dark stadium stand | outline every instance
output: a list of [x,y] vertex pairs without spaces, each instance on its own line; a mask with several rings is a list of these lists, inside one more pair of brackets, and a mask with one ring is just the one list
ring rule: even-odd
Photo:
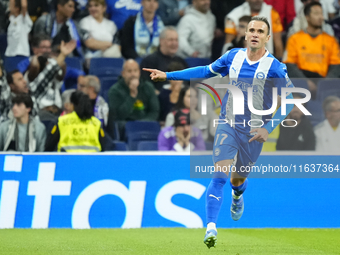
[[318,83],[317,94],[317,98],[321,103],[327,97],[332,95],[340,97],[340,80],[338,79],[323,79]]
[[10,72],[16,69],[17,69],[17,65],[22,61],[28,58],[24,56],[16,56],[14,57],[4,57],[4,67],[6,71],[6,72]]
[[80,58],[76,57],[67,57],[65,60],[66,65],[69,67],[75,68],[80,70],[84,70],[83,69],[82,63]]
[[7,47],[7,34],[3,33],[1,34],[0,35],[0,55],[1,59],[4,59],[4,55]]
[[113,150],[111,151],[126,151],[128,150],[127,145],[125,142],[113,141],[112,142]]
[[306,105],[307,110],[309,110],[310,111],[312,115],[308,117],[312,125],[314,126],[316,125],[325,119],[325,117],[322,108],[322,102],[321,102],[317,100],[310,100]]
[[132,122],[127,122],[125,126],[125,137],[129,147],[130,148],[128,149],[133,151],[138,149],[138,143],[142,141],[157,141],[159,132],[160,132],[160,126],[158,122],[150,121],[130,121]]
[[101,78],[100,79],[101,85],[101,89],[99,94],[104,98],[107,103],[108,101],[108,92],[111,86],[117,82],[117,78],[115,77],[103,77]]
[[158,149],[158,142],[156,141],[143,141],[138,143],[138,147],[137,150],[140,151],[157,151]]

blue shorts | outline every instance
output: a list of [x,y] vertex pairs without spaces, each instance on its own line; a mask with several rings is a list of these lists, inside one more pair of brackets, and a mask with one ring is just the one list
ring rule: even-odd
[[233,164],[236,168],[237,173],[243,177],[247,177],[251,171],[251,167],[255,164],[261,152],[263,144],[257,141],[252,141],[250,144],[249,141],[253,136],[250,134],[244,134],[237,131],[228,124],[218,124],[218,126],[215,135],[213,151],[213,159],[214,163],[216,163],[223,160],[234,159]]

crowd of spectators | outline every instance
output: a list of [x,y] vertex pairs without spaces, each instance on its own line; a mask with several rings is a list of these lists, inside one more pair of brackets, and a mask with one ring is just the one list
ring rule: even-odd
[[[207,149],[205,143],[213,141],[214,129],[210,123],[212,118],[219,115],[220,107],[208,107],[209,115],[201,115],[198,103],[199,92],[197,88],[182,81],[153,82],[142,68],[146,67],[167,71],[176,71],[188,68],[187,58],[216,60],[220,55],[233,48],[241,48],[246,46],[244,34],[248,23],[252,16],[259,15],[267,17],[271,26],[271,37],[266,47],[269,52],[286,64],[289,77],[304,79],[314,101],[318,101],[325,117],[315,128],[299,108],[295,107],[287,118],[295,119],[296,123],[287,122],[287,127],[279,127],[270,135],[265,151],[282,150],[313,150],[336,153],[340,151],[340,98],[340,88],[330,97],[318,99],[319,81],[324,78],[340,78],[340,53],[339,49],[340,29],[339,0],[231,0],[225,1],[205,0],[0,0],[0,32],[7,35],[7,48],[1,50],[4,60],[19,56],[27,57],[17,63],[17,68],[8,72],[1,66],[0,73],[0,151],[44,151],[46,146],[46,151],[101,151],[106,148],[104,140],[117,139],[113,134],[117,131],[121,140],[124,140],[124,124],[129,121],[157,121],[163,129],[158,136],[158,150],[190,151]],[[93,58],[124,58],[121,75],[108,90],[106,95],[101,94],[103,80],[89,72]],[[82,64],[81,68],[67,66],[65,58],[77,57]],[[77,85],[70,90],[64,86],[72,79]]]

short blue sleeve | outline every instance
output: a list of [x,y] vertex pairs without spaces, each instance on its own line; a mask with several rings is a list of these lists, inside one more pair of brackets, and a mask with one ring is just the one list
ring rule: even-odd
[[281,88],[286,88],[288,87],[293,88],[294,86],[288,76],[286,64],[280,63],[280,64],[276,70],[276,79],[274,80],[274,84],[278,89],[278,93],[281,97]]

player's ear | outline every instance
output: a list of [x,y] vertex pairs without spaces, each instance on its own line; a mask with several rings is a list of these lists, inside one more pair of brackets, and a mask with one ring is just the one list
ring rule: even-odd
[[272,35],[268,35],[266,39],[266,44],[268,42],[271,36]]

